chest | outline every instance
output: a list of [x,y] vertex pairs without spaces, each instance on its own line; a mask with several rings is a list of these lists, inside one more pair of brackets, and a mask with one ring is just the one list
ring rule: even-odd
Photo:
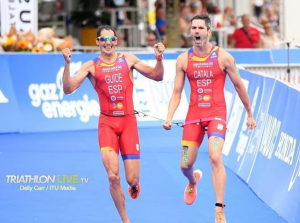
[[222,64],[219,65],[218,58],[214,58],[213,60],[209,60],[201,62],[192,61],[188,63],[187,72],[187,76],[190,81],[202,81],[209,80],[209,82],[213,82],[214,80],[218,79],[223,76],[225,76],[223,71]]

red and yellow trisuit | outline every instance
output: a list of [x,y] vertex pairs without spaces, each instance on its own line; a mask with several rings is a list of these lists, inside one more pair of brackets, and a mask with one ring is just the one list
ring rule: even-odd
[[137,126],[137,121],[135,115],[133,101],[133,83],[130,77],[130,72],[127,63],[123,54],[118,53],[116,61],[111,64],[106,64],[99,58],[94,59],[95,73],[95,89],[98,95],[99,99],[101,113],[99,118],[98,131],[98,136],[100,148],[102,150],[114,150],[118,155],[120,149],[123,160],[130,159],[140,159],[140,150]]
[[224,89],[226,74],[220,67],[218,62],[219,50],[218,46],[213,46],[210,52],[206,57],[201,57],[195,54],[193,48],[190,48],[188,52],[188,63],[186,73],[188,79],[190,83],[191,89],[190,102],[187,116],[185,121],[182,142],[182,146],[200,146],[202,141],[207,127],[207,133],[208,137],[215,136],[222,137],[225,141],[226,127],[226,104],[224,94]]

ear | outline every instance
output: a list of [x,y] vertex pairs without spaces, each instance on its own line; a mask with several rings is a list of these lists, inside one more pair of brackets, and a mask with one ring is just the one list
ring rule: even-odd
[[97,46],[99,46],[99,41],[97,37],[95,40]]
[[208,32],[209,37],[210,36],[212,32],[212,29],[209,29]]

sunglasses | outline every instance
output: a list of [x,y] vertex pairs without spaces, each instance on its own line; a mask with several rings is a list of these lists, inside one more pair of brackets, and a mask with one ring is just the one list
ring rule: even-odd
[[96,38],[98,39],[97,40],[104,42],[106,42],[108,40],[111,42],[117,40],[117,37],[115,36],[100,36]]

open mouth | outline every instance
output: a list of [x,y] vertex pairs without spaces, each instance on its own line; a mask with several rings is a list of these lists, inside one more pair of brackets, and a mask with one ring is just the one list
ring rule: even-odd
[[202,39],[201,38],[200,36],[196,36],[196,40],[198,41]]

